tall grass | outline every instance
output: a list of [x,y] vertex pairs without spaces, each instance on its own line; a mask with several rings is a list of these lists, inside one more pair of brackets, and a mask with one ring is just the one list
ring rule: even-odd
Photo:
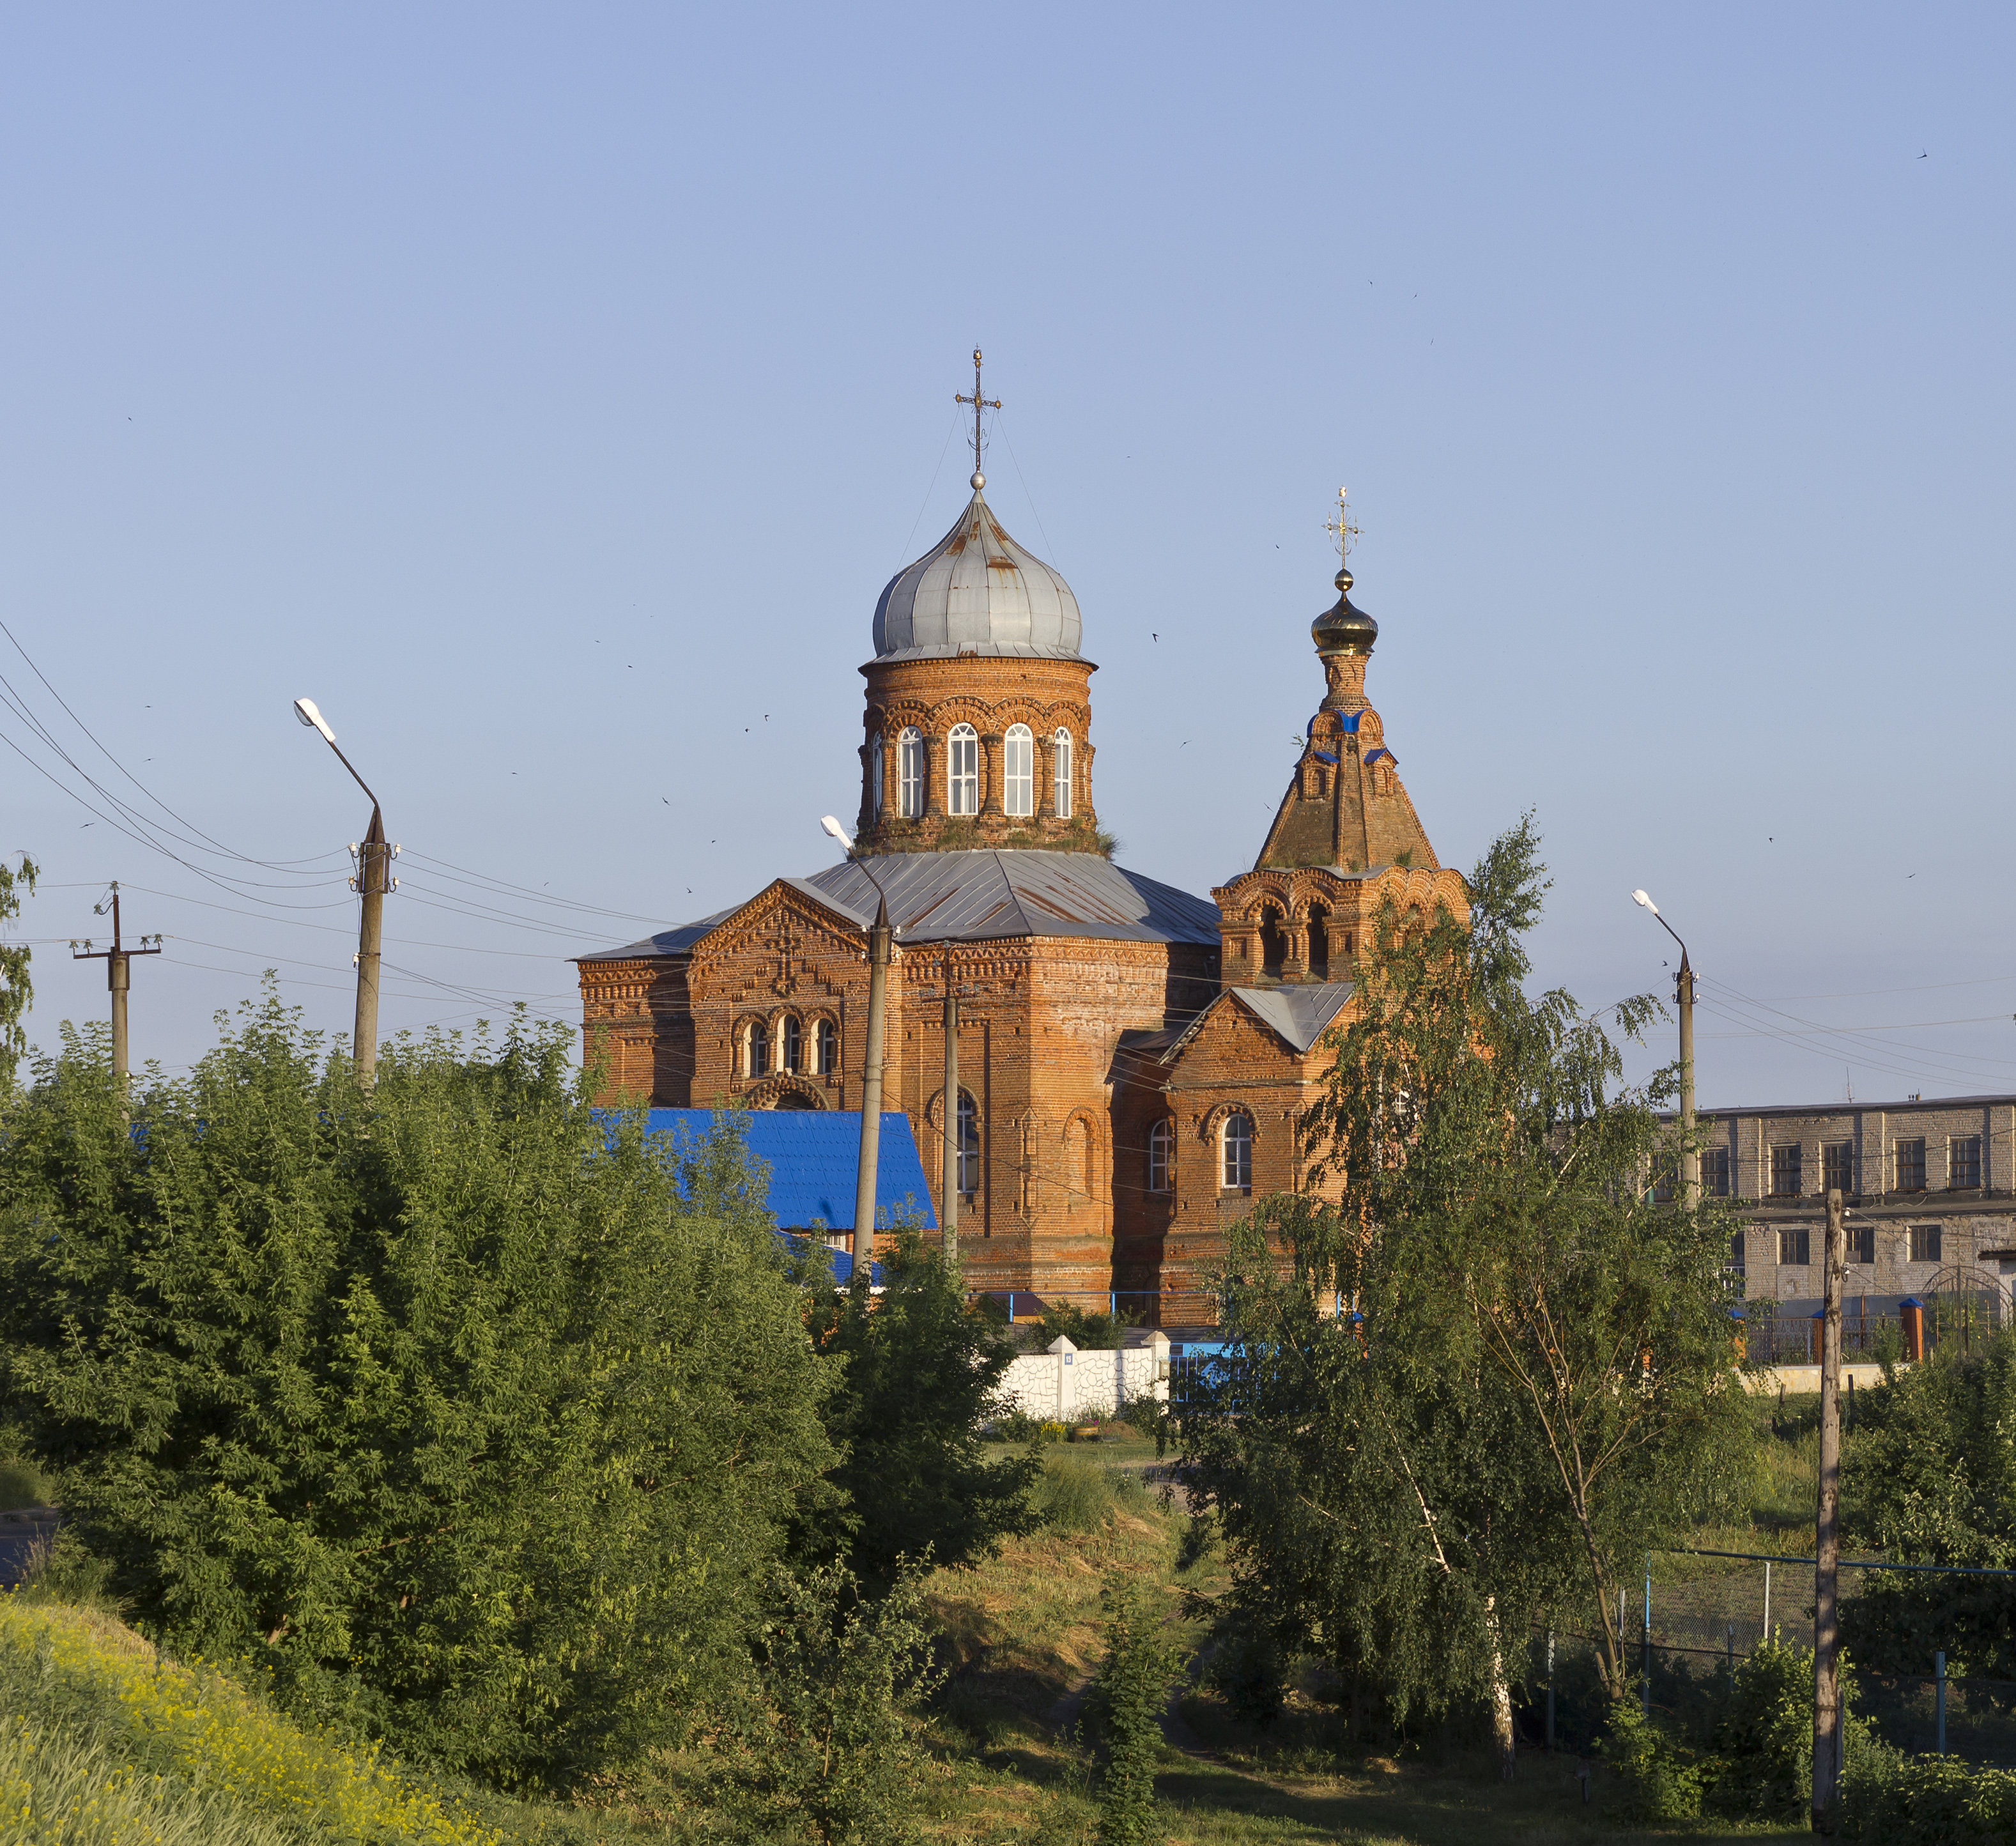
[[1145,1483],[1136,1471],[1108,1468],[1089,1458],[1053,1447],[1044,1452],[1042,1471],[1031,1487],[1031,1502],[1048,1527],[1066,1532],[1089,1532],[1097,1529],[1117,1512],[1137,1513],[1148,1500]]

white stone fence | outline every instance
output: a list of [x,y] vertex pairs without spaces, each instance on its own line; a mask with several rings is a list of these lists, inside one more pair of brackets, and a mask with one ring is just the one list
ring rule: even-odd
[[1071,1423],[1091,1416],[1117,1416],[1132,1402],[1144,1398],[1166,1402],[1169,1394],[1170,1341],[1156,1330],[1141,1342],[1114,1350],[1080,1350],[1067,1337],[1059,1337],[1043,1354],[1021,1355],[1012,1362],[999,1388],[1003,1408],[1019,1410],[1034,1419]]

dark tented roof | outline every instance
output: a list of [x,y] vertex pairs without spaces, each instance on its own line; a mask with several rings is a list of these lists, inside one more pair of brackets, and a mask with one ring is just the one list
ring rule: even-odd
[[[853,1231],[862,1117],[859,1111],[797,1110],[714,1111],[707,1110],[652,1109],[646,1114],[648,1132],[671,1135],[675,1150],[698,1151],[718,1127],[729,1121],[740,1125],[750,1156],[767,1169],[766,1203],[781,1229]],[[882,1114],[877,1166],[877,1216],[879,1226],[900,1213],[916,1217],[926,1228],[936,1229],[936,1221],[908,1118],[900,1111]]]
[[[1219,945],[1220,919],[1215,904],[1118,866],[1096,854],[1042,851],[974,851],[881,855],[872,861],[902,944],[1038,936]],[[872,923],[877,905],[877,887],[859,862],[851,861],[787,883],[864,928]],[[626,946],[581,955],[584,963],[682,954],[741,909],[742,905]]]

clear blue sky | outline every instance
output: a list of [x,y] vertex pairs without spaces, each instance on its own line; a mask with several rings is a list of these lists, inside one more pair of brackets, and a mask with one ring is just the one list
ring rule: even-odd
[[[1993,8],[529,8],[13,7],[0,70],[0,510],[5,621],[75,713],[169,808],[250,860],[312,860],[319,883],[190,851],[225,887],[120,835],[0,749],[0,848],[32,851],[48,880],[20,920],[37,948],[34,1038],[104,1007],[102,966],[67,959],[106,880],[134,887],[128,929],[168,931],[170,953],[135,969],[135,1056],[185,1063],[268,965],[319,1024],[347,1027],[351,907],[340,876],[365,804],[289,703],[311,693],[383,800],[405,883],[388,908],[387,1027],[496,1015],[509,995],[574,1017],[570,953],[708,912],[831,859],[817,816],[854,814],[862,660],[882,583],[950,524],[967,470],[951,419],[977,340],[1006,411],[988,466],[997,509],[1077,590],[1094,678],[1096,804],[1133,868],[1201,893],[1251,862],[1321,683],[1306,634],[1336,568],[1322,526],[1341,481],[1359,511],[1358,598],[1382,624],[1369,687],[1437,851],[1466,869],[1496,832],[1535,808],[1554,874],[1542,970],[1594,1005],[1665,982],[1666,940],[1627,894],[1646,885],[1688,937],[1705,982],[1705,1103],[2016,1089],[2011,862],[2000,815],[2011,685],[2012,19]],[[84,766],[137,801],[2,640],[0,670]],[[453,882],[443,862],[625,917],[557,912]],[[4,709],[0,734],[52,761]]]

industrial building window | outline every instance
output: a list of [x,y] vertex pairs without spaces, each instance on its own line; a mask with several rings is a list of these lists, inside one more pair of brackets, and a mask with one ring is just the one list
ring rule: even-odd
[[1744,1273],[1746,1265],[1745,1233],[1740,1229],[1731,1235],[1727,1268],[1739,1276]]
[[1785,1226],[1778,1231],[1779,1262],[1781,1265],[1810,1266],[1810,1228],[1807,1226]]
[[1708,1196],[1722,1197],[1730,1196],[1730,1150],[1725,1146],[1705,1149],[1701,1155],[1703,1189]]
[[1802,1146],[1797,1143],[1771,1146],[1770,1150],[1770,1194],[1773,1196],[1798,1196],[1802,1192]]
[[916,819],[923,815],[925,803],[925,743],[920,731],[907,727],[898,736],[899,762],[898,813],[902,819]]
[[1854,1193],[1854,1147],[1852,1141],[1837,1141],[1823,1144],[1823,1192],[1838,1189],[1845,1198]]
[[981,1153],[977,1105],[971,1094],[960,1091],[957,1110],[959,1143],[958,1167],[958,1186],[962,1195],[970,1199],[977,1193],[980,1185]]
[[1981,1185],[1981,1137],[1975,1135],[1950,1138],[1949,1143],[1949,1186],[1953,1188],[1978,1188]]
[[1874,1226],[1868,1222],[1855,1222],[1846,1225],[1847,1261],[1851,1264],[1873,1265],[1875,1261]]
[[768,1035],[764,1024],[759,1021],[751,1021],[744,1029],[744,1075],[752,1078],[765,1074],[768,1067]]
[[1900,1192],[1916,1192],[1925,1190],[1925,1142],[1921,1139],[1907,1140],[1899,1139],[1895,1144],[1895,1189]]
[[816,1033],[817,1073],[823,1075],[833,1074],[837,1067],[837,1029],[833,1021],[822,1019],[818,1022]]
[[978,736],[970,725],[961,724],[953,727],[948,736],[948,812],[956,815],[978,813]]
[[1070,819],[1072,811],[1072,737],[1067,729],[1060,729],[1053,736],[1053,758],[1055,812],[1057,819]]
[[779,1069],[784,1072],[796,1073],[801,1069],[801,1027],[797,1017],[787,1016],[780,1024],[779,1029]]
[[1941,1225],[1912,1225],[1909,1233],[1909,1260],[1914,1263],[1938,1264],[1942,1261],[1942,1236]]
[[1010,816],[1028,816],[1033,813],[1033,734],[1026,725],[1017,724],[1009,728],[1004,740],[1004,769],[1003,803],[1005,812]]
[[884,793],[884,739],[879,732],[870,738],[869,747],[870,812],[873,818],[879,819],[882,811]]
[[1676,1157],[1662,1154],[1655,1159],[1652,1170],[1652,1197],[1655,1203],[1671,1203],[1676,1198],[1678,1192],[1678,1164]]
[[1171,1156],[1174,1136],[1171,1124],[1165,1120],[1155,1122],[1150,1128],[1148,1145],[1148,1187],[1152,1193],[1162,1193],[1170,1189]]
[[1225,1189],[1251,1189],[1252,1128],[1251,1118],[1242,1110],[1235,1110],[1226,1115],[1220,1132],[1222,1156],[1222,1185]]

